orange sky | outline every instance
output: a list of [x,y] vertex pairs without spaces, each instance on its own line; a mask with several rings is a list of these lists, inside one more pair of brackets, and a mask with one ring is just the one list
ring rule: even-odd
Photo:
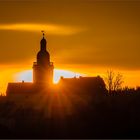
[[124,75],[125,85],[134,86],[140,85],[140,62],[139,64],[140,56],[139,54],[140,50],[140,27],[139,29],[140,21],[140,1],[124,0],[94,0],[49,0],[6,0],[4,1],[0,1],[0,66],[1,70],[0,77],[0,84],[2,84],[13,80],[13,75],[20,71],[32,69],[32,62],[35,61],[36,54],[39,49],[39,44],[41,37],[41,30],[45,30],[48,42],[48,49],[51,55],[51,59],[54,63],[56,68],[75,71],[76,72],[87,74],[90,76],[98,74],[103,76],[109,68],[120,72]]

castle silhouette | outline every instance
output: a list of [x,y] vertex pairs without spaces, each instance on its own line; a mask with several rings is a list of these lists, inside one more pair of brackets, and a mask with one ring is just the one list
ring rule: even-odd
[[44,37],[44,33],[43,32],[43,37],[40,43],[40,50],[37,55],[37,62],[34,62],[33,65],[33,82],[39,84],[48,84],[52,82],[53,80],[53,68],[54,70],[53,62],[50,62],[50,56],[49,51],[48,53],[46,46],[47,48],[47,41]]
[[[40,49],[38,53],[37,54],[37,62],[34,62],[33,65],[33,82],[23,82],[25,81],[13,83],[8,83],[6,94],[8,96],[14,95],[14,96],[18,95],[17,96],[25,95],[26,96],[42,92],[43,91],[48,92],[50,85],[54,84],[53,83],[53,73],[54,67],[53,62],[50,62],[50,55],[48,51],[47,50],[47,41],[44,36],[44,32],[43,35],[43,37],[40,42]],[[106,90],[104,81],[103,80],[100,76],[94,77],[82,77],[80,76],[79,78],[73,77],[75,78],[63,78],[62,76],[58,82],[64,85],[63,87],[68,88],[73,91],[75,88],[76,87],[81,89],[79,90],[83,90],[90,91],[92,94],[92,91],[97,92],[100,90]]]

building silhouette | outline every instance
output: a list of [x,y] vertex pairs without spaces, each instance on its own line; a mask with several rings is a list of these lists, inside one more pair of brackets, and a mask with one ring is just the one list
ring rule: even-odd
[[43,32],[43,37],[41,41],[40,42],[40,50],[37,55],[37,62],[34,62],[33,65],[33,82],[39,84],[47,84],[52,83],[53,79],[53,68],[54,70],[53,62],[50,62],[50,55],[48,51],[47,50],[47,41],[44,37],[44,33]]
[[43,37],[40,42],[40,49],[38,53],[37,54],[37,61],[33,63],[33,82],[24,82],[26,81],[12,83],[8,83],[7,92],[6,90],[6,95],[21,95],[29,95],[34,93],[38,93],[39,92],[45,88],[49,87],[49,85],[51,85],[53,81],[53,71],[54,69],[53,62],[50,62],[50,55],[48,51],[47,50],[47,40],[46,40],[43,32]]
[[[23,82],[25,81],[13,83],[8,83],[6,94],[7,96],[14,95],[14,97],[18,96],[21,97],[21,95],[26,96],[24,97],[29,96],[35,94],[42,93],[42,91],[49,92],[50,90],[50,85],[52,85],[53,81],[53,73],[54,67],[53,62],[50,62],[50,55],[48,51],[47,50],[47,41],[44,36],[44,32],[43,35],[43,37],[40,42],[40,49],[38,53],[37,54],[37,61],[33,63],[33,82]],[[100,76],[94,77],[82,77],[80,76],[79,78],[73,77],[75,78],[65,78],[61,77],[59,83],[57,83],[64,86],[61,88],[70,88],[71,92],[73,92],[74,93],[76,88],[80,90],[78,91],[88,91],[91,93],[98,93],[95,91],[104,91],[105,89],[105,84],[103,80]]]

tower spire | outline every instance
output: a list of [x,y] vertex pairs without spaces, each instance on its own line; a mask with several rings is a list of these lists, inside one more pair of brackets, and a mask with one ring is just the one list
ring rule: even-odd
[[47,40],[45,38],[45,34],[43,30],[41,32],[43,33],[43,37],[40,42],[41,48],[39,48],[43,51],[46,51]]
[[45,34],[44,30],[40,31],[43,33],[43,37],[44,39]]

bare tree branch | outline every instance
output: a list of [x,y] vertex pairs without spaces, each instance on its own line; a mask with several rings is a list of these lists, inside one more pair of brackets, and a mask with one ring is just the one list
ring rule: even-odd
[[108,70],[107,73],[107,75],[105,79],[106,85],[107,88],[109,93],[113,92],[111,91],[116,91],[120,89],[122,85],[123,81],[123,75],[119,73],[117,74],[114,73],[113,70]]

